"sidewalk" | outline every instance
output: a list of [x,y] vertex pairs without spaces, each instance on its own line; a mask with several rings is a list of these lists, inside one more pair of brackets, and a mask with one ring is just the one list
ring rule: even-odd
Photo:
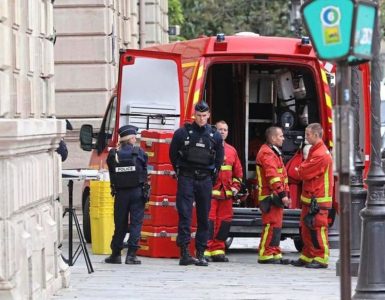
[[[89,244],[88,247],[95,273],[88,274],[83,255],[81,255],[75,265],[71,267],[71,280],[70,287],[57,292],[52,299],[142,299],[146,300],[163,299],[239,299],[278,300],[335,300],[340,299],[340,277],[336,277],[335,263],[338,258],[338,250],[332,248],[329,268],[320,270],[298,268],[288,265],[262,265],[257,263],[256,250],[259,240],[240,238],[234,240],[228,255],[230,263],[212,263],[207,267],[185,266],[178,266],[178,259],[166,259],[139,257],[142,261],[142,265],[111,265],[103,263],[106,256],[98,255],[93,255]],[[285,258],[296,259],[298,255],[290,238],[282,243]],[[68,256],[68,242],[63,244],[63,255]],[[353,295],[357,280],[353,277],[352,284]],[[73,242],[76,249],[77,244]]]

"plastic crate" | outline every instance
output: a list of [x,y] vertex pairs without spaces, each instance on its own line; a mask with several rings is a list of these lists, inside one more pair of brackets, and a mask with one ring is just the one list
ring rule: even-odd
[[150,175],[151,187],[151,192],[152,194],[161,196],[166,195],[176,195],[177,187],[177,182],[174,171],[171,164],[162,164],[158,165],[149,165],[148,170]]
[[113,207],[114,205],[114,198],[111,196],[110,183],[109,181],[90,181],[90,206],[93,207]]
[[92,250],[93,254],[111,254],[111,250],[110,245],[114,231],[114,207],[90,207],[91,232],[92,240]]
[[[151,195],[149,200],[146,204],[144,215],[144,220],[143,225],[158,226],[165,226],[172,227],[178,225],[178,215],[176,207],[176,196],[163,196]],[[193,208],[192,222],[192,226],[195,227],[197,226],[196,211],[195,205]]]
[[[143,226],[142,228],[140,242],[140,247],[137,252],[138,255],[143,256],[153,257],[170,258],[178,258],[180,255],[180,250],[176,243],[177,231],[177,227],[163,227]],[[195,233],[197,229],[193,228],[192,233],[192,238],[189,246],[191,254],[195,252]]]
[[173,135],[173,131],[157,130],[143,130],[141,133],[141,144],[140,142],[141,147],[147,154],[149,163],[154,163],[159,164],[170,163],[169,154],[169,148]]

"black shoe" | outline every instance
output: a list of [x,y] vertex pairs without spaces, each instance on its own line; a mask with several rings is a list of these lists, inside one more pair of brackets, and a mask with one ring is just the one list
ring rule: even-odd
[[125,264],[141,264],[141,261],[137,259],[136,254],[137,249],[132,248],[128,248],[126,257],[125,262]]
[[219,254],[217,255],[212,255],[211,258],[213,262],[229,262],[228,256],[227,258],[224,254]]
[[316,261],[313,261],[313,262],[306,264],[305,268],[306,266],[306,268],[319,269],[326,268],[329,266],[326,264],[322,264]]
[[289,263],[292,265],[296,267],[302,267],[307,265],[310,264],[300,259],[296,260],[293,260]]
[[122,262],[121,260],[121,256],[119,255],[115,255],[111,254],[110,256],[105,259],[105,263],[112,264],[121,264]]
[[197,261],[195,263],[196,266],[208,266],[208,262],[205,258],[204,256],[204,252],[202,251],[197,251]]
[[182,246],[181,247],[181,255],[179,263],[179,265],[187,266],[188,265],[192,265],[197,263],[197,260],[189,254],[188,247],[188,245],[184,245]]
[[258,263],[263,264],[278,264],[287,265],[291,262],[287,259],[278,259],[270,258],[272,259],[262,260],[258,260]]

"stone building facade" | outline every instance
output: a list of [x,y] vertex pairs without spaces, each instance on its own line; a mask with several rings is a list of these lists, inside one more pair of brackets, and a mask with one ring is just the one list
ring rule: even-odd
[[[87,168],[91,153],[82,151],[79,146],[79,130],[82,124],[91,124],[94,128],[94,132],[98,132],[107,104],[117,83],[120,49],[137,49],[155,44],[168,43],[168,0],[54,0],[54,21],[57,38],[54,49],[55,53],[55,78],[56,100],[56,117],[69,119],[74,129],[67,132],[65,139],[69,150],[69,157],[63,165],[64,168]],[[75,182],[74,189],[74,203],[76,207],[81,207],[81,196],[82,182]],[[64,194],[62,203],[66,203],[66,195]]]
[[167,0],[143,1],[139,0],[0,0],[0,189],[2,196],[0,202],[0,299],[47,299],[58,289],[68,286],[70,278],[69,268],[62,260],[59,247],[63,239],[62,202],[56,200],[62,198],[61,161],[56,149],[61,138],[66,134],[64,118],[70,119],[74,129],[66,137],[70,152],[66,168],[87,167],[88,157],[78,147],[78,131],[82,123],[90,123],[98,127],[107,102],[116,84],[119,48],[138,48],[147,44],[168,42]]
[[59,245],[62,239],[61,220],[62,209],[60,203],[56,200],[61,192],[60,159],[55,150],[61,137],[65,132],[64,122],[55,118],[54,47],[52,42],[53,30],[53,7],[50,0],[1,0],[0,5],[0,39],[1,43],[0,56],[0,189],[1,193],[0,212],[0,299],[45,299],[56,290],[69,284],[69,268],[61,259]]

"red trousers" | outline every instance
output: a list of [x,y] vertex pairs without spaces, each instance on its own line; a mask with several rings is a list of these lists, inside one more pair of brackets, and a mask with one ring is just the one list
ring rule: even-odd
[[272,259],[278,259],[282,258],[281,250],[279,246],[280,242],[283,216],[283,208],[272,205],[271,204],[269,212],[262,212],[262,217],[263,229],[260,242],[259,249],[259,256],[258,260],[261,261]]
[[232,205],[233,203],[231,199],[226,199],[222,200],[212,199],[211,202],[211,208],[209,214],[209,218],[210,228],[208,246],[205,254],[213,255],[224,254],[225,252],[225,241],[228,236],[231,224],[233,213]]
[[320,210],[316,215],[315,214],[312,229],[305,225],[304,221],[304,217],[308,215],[309,210],[309,206],[303,204],[301,214],[301,235],[304,245],[303,249],[299,258],[306,262],[311,262],[314,260],[322,264],[327,265],[329,258],[328,228],[328,210]]

